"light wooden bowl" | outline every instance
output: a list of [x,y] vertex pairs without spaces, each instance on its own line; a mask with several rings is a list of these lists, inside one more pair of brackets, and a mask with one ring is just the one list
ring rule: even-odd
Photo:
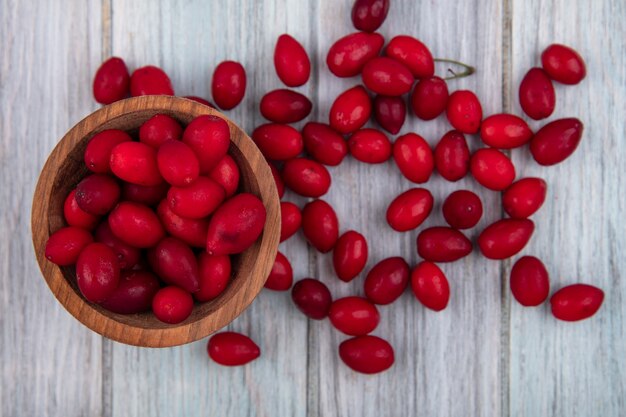
[[[33,242],[40,269],[50,289],[62,305],[84,325],[104,336],[126,344],[148,347],[164,347],[185,344],[205,337],[227,325],[248,307],[261,290],[275,260],[280,234],[280,210],[279,199],[270,169],[261,153],[244,131],[216,110],[190,100],[166,96],[144,96],[116,102],[89,115],[70,130],[55,147],[44,166],[39,177],[33,200],[31,221]],[[229,153],[236,161],[241,171],[240,189],[257,195],[263,202],[268,213],[264,232],[253,246],[233,259],[233,278],[224,292],[216,300],[196,305],[190,317],[182,323],[170,325],[161,322],[151,313],[128,315],[116,314],[85,300],[78,290],[74,267],[58,267],[44,257],[45,245],[51,233],[66,225],[63,216],[63,203],[67,195],[88,172],[83,160],[83,154],[87,143],[94,134],[107,129],[120,129],[136,133],[143,122],[157,113],[168,114],[186,125],[195,117],[206,114],[218,116],[226,120],[230,128],[231,142]]]

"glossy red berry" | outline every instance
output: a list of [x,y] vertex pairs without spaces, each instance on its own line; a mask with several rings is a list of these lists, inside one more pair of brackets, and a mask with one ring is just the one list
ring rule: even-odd
[[126,200],[150,206],[157,205],[160,201],[164,199],[170,186],[165,182],[155,186],[145,186],[124,182],[122,185],[122,200]]
[[467,134],[474,134],[479,131],[482,118],[482,108],[478,97],[472,92],[468,90],[458,90],[451,94],[448,100],[446,108],[446,114],[449,121],[453,128]]
[[91,214],[81,209],[75,199],[76,190],[74,188],[68,195],[64,203],[64,218],[68,225],[83,228],[87,230],[91,230],[97,226],[100,216]]
[[409,92],[413,84],[414,79],[409,69],[400,62],[388,57],[376,57],[366,63],[362,71],[362,79],[365,86],[370,90],[378,94],[389,96],[399,96]]
[[416,298],[426,307],[435,311],[440,311],[446,308],[450,297],[450,289],[448,281],[444,273],[438,266],[431,262],[423,261],[416,266],[411,273],[411,287]]
[[504,114],[496,114],[488,117],[483,120],[480,127],[480,133],[482,141],[488,146],[501,149],[510,149],[519,147],[527,143],[532,139],[533,133],[528,125],[524,120],[517,116],[503,113]]
[[278,37],[274,52],[274,63],[277,74],[281,81],[286,85],[290,87],[296,87],[305,84],[308,80],[310,75],[311,67],[310,61],[307,52],[299,42],[288,34],[284,34]]
[[289,202],[280,202],[281,216],[281,223],[280,242],[284,241],[295,234],[300,227],[302,223],[302,215],[300,210],[296,204]]
[[411,106],[415,115],[422,120],[431,120],[443,113],[446,109],[449,97],[449,94],[446,82],[441,77],[433,76],[433,77],[421,79],[416,84],[411,97]]
[[130,92],[132,97],[147,95],[174,95],[174,91],[169,77],[162,69],[155,66],[145,66],[135,70],[132,74],[130,80]]
[[402,97],[393,97],[380,95],[376,95],[374,102],[374,113],[376,120],[380,126],[391,134],[395,134],[399,132],[403,125],[406,117],[406,105]]
[[560,163],[574,153],[579,144],[582,137],[583,129],[583,123],[579,120],[575,118],[567,118],[553,121],[542,127],[535,135],[530,143],[530,150],[535,161],[541,165],[547,166]]
[[339,355],[343,362],[349,367],[355,371],[366,374],[373,374],[382,372],[390,368],[394,362],[394,352],[392,346],[385,340],[373,335],[365,335],[356,337],[346,340],[339,345]]
[[433,172],[435,163],[432,150],[424,138],[414,133],[408,133],[397,138],[393,145],[393,156],[396,164],[405,178],[415,183],[424,183],[428,181]]
[[155,272],[159,275],[162,280],[168,284],[175,285],[190,293],[198,292],[200,283],[198,264],[195,255],[189,246],[180,240],[172,237],[166,237],[159,242],[153,250],[151,263]]
[[101,243],[92,243],[84,247],[80,254],[76,262],[76,278],[78,286],[85,299],[92,302],[100,302],[104,301],[113,294],[118,285],[120,277],[120,270],[118,260],[116,254],[107,246]]
[[534,67],[529,70],[521,81],[519,89],[519,98],[520,104],[524,112],[530,117],[535,120],[539,120],[549,117],[553,112],[555,108],[556,102],[555,90],[552,82],[545,71],[540,68]]
[[199,275],[199,290],[192,295],[197,301],[204,302],[212,300],[220,296],[227,287],[231,277],[232,270],[230,257],[226,255],[212,256],[204,252],[199,254],[197,259]]
[[282,179],[287,187],[298,194],[307,197],[319,197],[325,194],[330,187],[331,179],[329,172],[324,166],[312,160],[305,158],[294,158],[285,162],[282,171]]
[[341,298],[334,301],[331,306],[329,313],[329,318],[334,327],[340,331],[348,335],[355,336],[365,335],[371,332],[378,326],[380,319],[379,313],[375,305],[371,303],[366,299],[361,297],[351,296],[349,297]]
[[543,68],[552,79],[563,84],[579,84],[586,75],[586,67],[583,59],[577,51],[567,46],[559,44],[552,44],[543,51],[541,58]]
[[200,173],[199,161],[191,147],[184,143],[178,140],[169,140],[161,145],[157,152],[157,163],[159,171],[163,178],[171,185],[177,187],[185,187],[190,185],[196,181]]
[[480,198],[474,193],[468,190],[457,190],[449,195],[445,200],[442,206],[443,215],[447,223],[452,227],[456,229],[468,229],[474,227],[478,222],[482,216],[483,212],[483,208]]
[[206,177],[198,177],[196,181],[185,187],[180,187],[172,186],[167,193],[167,200],[172,210],[178,215],[186,218],[197,219],[201,219],[206,217],[213,213],[226,198],[226,194],[224,188],[216,182]]
[[331,72],[338,77],[351,77],[359,74],[367,62],[377,56],[382,48],[384,43],[384,38],[378,33],[355,32],[339,39],[331,46],[327,55],[326,62]]
[[523,306],[536,306],[541,304],[548,298],[550,285],[548,273],[544,265],[538,258],[531,256],[525,256],[516,261],[511,270],[510,275],[510,288],[515,299]]
[[112,149],[110,159],[110,166],[112,171],[118,178],[131,183],[144,186],[155,186],[163,183],[163,178],[159,170],[157,159],[157,151],[152,147],[143,143],[133,141],[120,143]]
[[604,292],[600,289],[594,286],[585,284],[574,284],[562,288],[551,296],[550,300],[552,313],[557,319],[568,321],[577,321],[586,319],[592,316],[598,311],[602,304],[604,297]]
[[512,218],[516,218],[520,219],[529,217],[537,211],[543,204],[546,198],[547,186],[546,182],[542,179],[538,178],[524,178],[515,182],[502,193],[502,202],[505,212]]
[[262,97],[260,104],[260,112],[265,118],[273,122],[286,124],[297,122],[305,118],[310,114],[312,107],[312,103],[307,97],[300,93],[289,89],[278,89],[269,92]]
[[133,202],[123,201],[116,206],[111,212],[108,218],[109,225],[113,234],[124,242],[136,248],[148,248],[156,245],[165,235],[165,233],[159,219],[153,210],[147,206]]
[[371,111],[371,101],[366,91],[362,86],[358,85],[345,91],[338,96],[333,103],[330,110],[329,119],[330,126],[339,133],[346,134],[354,132],[359,129],[367,122],[370,117]]
[[291,264],[286,256],[279,251],[277,253],[275,261],[267,279],[264,285],[265,288],[276,291],[286,291],[291,288],[293,281],[293,272]]
[[530,239],[534,231],[534,224],[531,220],[525,219],[501,219],[491,224],[482,231],[478,238],[478,245],[482,254],[489,259],[506,259],[520,252],[526,245]]
[[392,145],[387,136],[383,133],[375,129],[365,128],[357,131],[352,134],[348,141],[348,147],[351,155],[356,159],[362,162],[373,164],[383,163],[391,157],[392,151]]
[[325,253],[333,249],[338,238],[339,232],[339,228],[337,216],[332,207],[326,201],[317,199],[310,202],[305,205],[302,211],[302,227],[303,233],[308,242],[320,252]]
[[222,332],[212,336],[209,340],[207,348],[209,357],[220,365],[227,366],[238,366],[246,364],[254,360],[260,356],[260,349],[253,340],[243,334],[232,332]]
[[299,281],[293,286],[291,294],[292,299],[297,308],[310,319],[321,320],[327,317],[332,303],[332,296],[325,284],[318,280],[310,278],[306,278]]
[[309,122],[303,127],[302,134],[305,150],[316,161],[325,165],[335,166],[341,163],[348,152],[348,146],[345,139],[328,125],[315,122]]
[[423,259],[433,262],[452,262],[467,256],[472,250],[472,244],[470,240],[458,230],[452,228],[439,226],[425,229],[417,236],[417,252]]
[[152,300],[152,310],[157,319],[165,323],[172,324],[176,324],[185,320],[191,315],[193,308],[193,298],[187,291],[175,286],[167,286],[159,290],[154,296]]
[[181,240],[191,246],[204,249],[207,241],[207,232],[209,223],[207,219],[192,219],[181,217],[172,211],[167,200],[162,200],[157,207],[157,215],[165,230],[171,235]]
[[180,140],[182,136],[183,130],[177,120],[165,114],[156,114],[141,125],[139,131],[139,141],[155,148],[157,148],[162,144],[170,140]]
[[230,155],[225,155],[213,168],[209,173],[210,178],[222,186],[226,193],[226,197],[231,197],[236,192],[239,185],[240,177],[240,172],[236,162]]
[[348,282],[355,278],[364,268],[368,258],[368,246],[365,237],[361,234],[355,231],[350,230],[341,235],[334,246],[333,253],[333,265],[338,278],[345,282]]
[[502,191],[512,184],[516,176],[515,167],[509,158],[504,154],[496,149],[490,148],[484,148],[478,150],[472,155],[470,163],[470,171],[478,183],[491,190],[498,191]]
[[198,159],[200,168],[200,174],[204,175],[209,174],[226,155],[230,145],[230,130],[228,125],[225,120],[219,117],[210,115],[201,115],[192,120],[187,126],[184,131],[182,141],[192,148]]
[[431,53],[427,46],[417,39],[410,36],[400,35],[391,39],[386,48],[385,53],[388,57],[392,58],[402,63],[410,70],[414,77],[420,79],[433,77],[434,73],[434,61]]
[[246,86],[246,71],[240,63],[233,61],[222,61],[214,70],[211,87],[212,95],[214,101],[218,107],[224,110],[229,110],[237,106],[242,100],[245,94]]
[[45,252],[45,257],[50,261],[61,266],[66,266],[75,264],[82,250],[88,245],[93,242],[93,237],[87,230],[77,227],[64,227],[51,234],[46,243]]
[[125,63],[121,58],[116,57],[112,57],[103,62],[96,72],[93,83],[93,94],[96,101],[102,104],[110,104],[116,101],[126,98],[130,92],[130,78],[128,70]]
[[123,142],[129,142],[133,139],[124,131],[116,129],[108,129],[94,135],[89,141],[85,149],[84,158],[86,166],[91,172],[103,174],[111,173],[110,160],[112,149],[119,144]]
[[468,173],[470,166],[470,152],[464,135],[460,131],[453,130],[446,133],[441,139],[435,148],[434,153],[434,160],[436,169],[442,177],[449,181],[455,182],[463,178]]
[[291,159],[296,157],[303,151],[303,139],[299,131],[292,127],[287,125],[272,123],[268,123],[257,127],[253,132],[251,136],[255,143],[263,154],[267,159],[279,161]]
[[406,191],[397,196],[391,203],[388,208],[386,214],[386,219],[391,228],[399,232],[403,232],[415,229],[424,222],[431,213],[434,201],[433,197],[429,190],[422,188],[414,188]]
[[75,198],[80,209],[92,215],[103,215],[109,212],[118,202],[121,192],[118,182],[112,176],[101,174],[92,174],[84,178],[77,184]]
[[390,1],[388,0],[355,0],[352,9],[351,16],[354,27],[358,30],[366,32],[373,32],[381,26],[385,19],[388,13]]
[[119,283],[114,292],[100,305],[108,310],[120,314],[135,314],[145,312],[150,310],[154,296],[160,287],[159,282],[155,275],[147,271],[122,271]]
[[364,282],[364,290],[367,297],[372,303],[383,305],[390,304],[400,297],[409,284],[409,267],[406,261],[400,257],[391,257],[381,261],[373,267],[368,273]]

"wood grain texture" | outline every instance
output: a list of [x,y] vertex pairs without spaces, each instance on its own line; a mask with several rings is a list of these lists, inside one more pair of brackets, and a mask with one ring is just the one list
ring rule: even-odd
[[[325,121],[334,96],[361,80],[339,80],[330,75],[324,63],[327,47],[338,37],[353,31],[349,17],[351,0],[132,1],[107,0],[66,4],[53,0],[34,3],[0,0],[0,183],[0,229],[13,239],[0,239],[0,416],[69,416],[220,415],[243,416],[422,416],[623,416],[626,412],[625,234],[622,217],[626,207],[623,161],[626,153],[624,121],[626,11],[621,0],[584,1],[546,0],[392,1],[389,19],[380,30],[387,37],[401,33],[419,36],[440,57],[456,58],[478,67],[475,76],[450,83],[450,89],[475,88],[487,115],[504,110],[520,113],[516,89],[527,68],[539,64],[539,52],[552,41],[568,43],[580,50],[588,63],[588,78],[576,87],[557,86],[557,117],[578,116],[585,122],[585,134],[579,150],[560,166],[539,169],[523,150],[511,152],[520,175],[541,175],[548,181],[550,198],[535,219],[538,231],[524,252],[545,259],[555,288],[580,280],[600,285],[606,292],[605,304],[595,318],[574,325],[555,321],[546,306],[525,310],[509,297],[508,278],[511,264],[486,261],[475,254],[458,263],[442,265],[452,284],[450,307],[440,314],[424,310],[408,292],[390,307],[381,307],[381,324],[374,334],[390,339],[396,350],[396,365],[383,375],[365,376],[350,372],[338,358],[337,346],[344,338],[326,322],[309,321],[296,311],[287,294],[266,291],[228,328],[249,334],[261,346],[263,358],[241,368],[222,368],[207,360],[204,341],[170,349],[141,349],[105,340],[76,322],[54,299],[41,278],[32,253],[27,215],[37,174],[50,150],[67,129],[97,107],[90,97],[90,79],[103,57],[121,55],[131,67],[159,64],[170,74],[178,94],[208,97],[212,69],[225,58],[242,61],[250,77],[244,103],[226,114],[249,131],[263,121],[257,107],[262,94],[281,85],[273,69],[271,56],[276,38],[284,31],[295,36],[313,56],[312,80],[298,89],[319,104],[311,118]],[[353,228],[365,234],[372,248],[368,268],[385,256],[402,255],[415,264],[415,232],[399,236],[388,229],[382,216],[389,200],[410,185],[391,163],[371,167],[348,159],[340,168],[332,168],[334,184],[326,198],[338,211],[343,231]],[[311,275],[327,282],[337,297],[362,292],[362,277],[347,285],[336,280],[329,256],[307,251],[300,232],[279,247],[292,262],[296,279]],[[448,193],[459,188],[478,189],[469,178],[452,185],[435,176],[429,184],[438,203],[427,225],[443,224],[439,205]],[[448,128],[444,119],[426,123],[410,118],[402,132],[415,131],[434,144]],[[481,190],[487,214],[470,236],[475,239],[479,229],[500,216],[499,195]],[[307,200],[288,193],[284,199],[303,205]],[[480,146],[478,137],[467,137],[474,149]]]

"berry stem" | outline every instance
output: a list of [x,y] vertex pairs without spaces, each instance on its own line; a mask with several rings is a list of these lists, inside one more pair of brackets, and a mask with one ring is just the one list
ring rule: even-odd
[[461,62],[455,60],[443,58],[435,58],[434,61],[437,62],[442,62],[457,65],[463,67],[464,71],[457,73],[450,69],[449,67],[448,71],[453,75],[443,79],[445,80],[449,80],[453,79],[466,77],[471,75],[475,72],[475,68],[471,66]]

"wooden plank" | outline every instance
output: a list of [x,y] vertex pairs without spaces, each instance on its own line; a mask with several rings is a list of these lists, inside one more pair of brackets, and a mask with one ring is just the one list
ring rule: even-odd
[[[553,291],[575,282],[586,282],[601,287],[606,293],[605,303],[597,316],[580,323],[566,323],[555,320],[549,313],[549,304],[535,309],[525,309],[512,300],[511,319],[511,416],[557,415],[562,416],[620,416],[626,414],[626,365],[624,361],[626,326],[624,300],[626,293],[623,281],[626,276],[626,241],[623,224],[623,213],[626,208],[623,177],[626,154],[623,138],[626,128],[623,116],[626,79],[626,51],[623,40],[626,36],[623,20],[626,10],[624,2],[609,0],[594,2],[513,1],[513,83],[516,113],[521,113],[516,94],[521,79],[531,66],[540,65],[540,52],[552,42],[564,43],[578,49],[587,62],[588,76],[579,86],[556,85],[557,105],[551,121],[562,117],[578,117],[585,123],[585,130],[580,147],[568,160],[559,165],[547,168],[539,167],[525,150],[513,152],[520,175],[545,177],[548,183],[548,198],[545,205],[535,217],[536,234],[524,253],[537,255],[544,260],[551,275]],[[537,128],[542,122],[531,124]]]
[[[347,338],[325,323],[315,324],[310,333],[310,374],[312,398],[309,415],[339,416],[348,415],[373,416],[423,415],[500,415],[500,327],[501,305],[499,264],[482,259],[475,253],[460,262],[441,265],[451,281],[452,295],[448,309],[440,313],[428,311],[420,305],[409,291],[393,305],[381,308],[381,324],[373,333],[389,340],[395,348],[396,364],[387,372],[374,376],[357,375],[342,363],[338,356],[338,344]],[[451,90],[470,88],[478,93],[487,115],[501,109],[502,49],[502,8],[498,1],[444,2],[392,2],[388,19],[379,31],[388,39],[397,34],[410,34],[423,40],[437,57],[455,58],[477,67],[477,75],[448,83]],[[402,177],[392,162],[373,167],[351,160],[332,170],[334,183],[326,198],[337,209],[342,230],[357,229],[366,236],[370,245],[369,267],[387,256],[404,256],[412,266],[418,262],[415,243],[416,231],[401,235],[392,231],[385,222],[384,215],[388,203],[402,191],[414,186]],[[324,62],[326,52],[335,39],[353,31],[350,20],[351,2],[326,1],[320,4],[318,25],[319,41],[318,62]],[[349,284],[339,282],[332,270],[331,255],[318,256],[318,276],[331,287],[335,297],[362,293],[363,275]],[[321,65],[319,94],[322,99],[321,117],[326,119],[332,99],[350,86],[360,83],[360,79],[338,79],[331,75],[325,66]],[[463,188],[479,190],[470,178],[451,185],[435,175],[427,185],[433,192],[436,202],[434,212],[423,227],[444,224],[440,211],[442,201],[451,191]],[[423,122],[411,116],[400,133],[418,132],[433,146],[450,127],[443,116],[432,122]],[[477,229],[471,230],[468,236],[475,238],[479,229],[501,215],[496,195],[479,189],[485,208],[485,214]],[[472,148],[478,147],[478,138],[467,136]],[[437,72],[444,75],[446,68],[440,67]]]
[[[262,358],[245,367],[225,368],[210,362],[206,354],[206,341],[172,349],[146,350],[115,344],[111,345],[111,415],[128,416],[154,415],[159,416],[208,414],[213,415],[280,415],[301,416],[306,415],[307,323],[291,304],[289,293],[276,293],[264,290],[249,309],[228,328],[252,336],[262,349]],[[263,121],[257,108],[261,95],[281,85],[274,72],[272,56],[275,41],[280,33],[288,32],[297,37],[307,48],[311,48],[311,41],[308,8],[294,0],[288,4],[280,1],[241,1],[156,3],[114,1],[112,5],[112,53],[124,57],[132,67],[150,64],[160,65],[170,74],[177,94],[209,97],[212,70],[220,61],[228,59],[240,61],[248,71],[248,86],[244,103],[227,114],[249,132]],[[292,263],[296,277],[308,276],[308,257],[303,240],[294,238],[280,246]],[[299,89],[307,94],[311,94],[311,83]],[[303,200],[290,195],[286,199],[302,204]],[[138,20],[155,23],[139,28]]]
[[35,182],[49,152],[68,129],[96,107],[91,97],[91,75],[100,63],[100,2],[78,2],[70,13],[57,2],[27,2],[3,0],[0,4],[0,147],[0,229],[5,237],[0,240],[0,378],[0,415],[65,416],[96,415],[101,413],[101,338],[71,317],[53,297],[42,278],[33,253],[30,235],[30,210]]

